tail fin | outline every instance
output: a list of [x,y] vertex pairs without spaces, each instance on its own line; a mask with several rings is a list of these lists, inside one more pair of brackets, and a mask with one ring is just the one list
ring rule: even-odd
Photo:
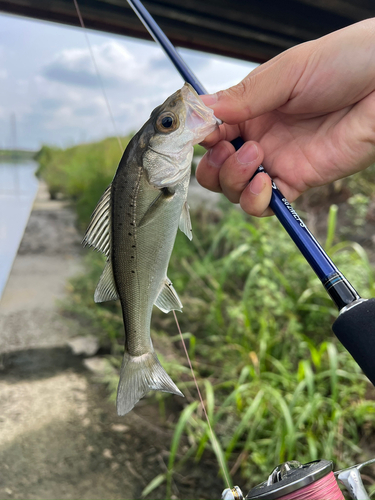
[[131,356],[129,353],[125,352],[121,369],[120,378],[117,393],[117,411],[118,415],[122,416],[132,410],[135,405],[145,394],[151,390],[155,390],[172,393],[183,397],[183,395],[162,367],[155,352],[146,353],[140,356]]

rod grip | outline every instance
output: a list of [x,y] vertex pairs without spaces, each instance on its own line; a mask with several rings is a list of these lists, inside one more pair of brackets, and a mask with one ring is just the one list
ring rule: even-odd
[[332,330],[340,341],[353,357],[362,369],[364,373],[375,386],[375,298],[359,303],[346,311],[340,314],[332,326]]

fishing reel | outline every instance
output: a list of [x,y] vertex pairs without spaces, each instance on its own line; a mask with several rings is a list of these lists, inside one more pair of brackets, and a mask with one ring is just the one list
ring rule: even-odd
[[228,488],[223,491],[221,499],[226,500],[344,500],[344,496],[338,485],[337,480],[343,484],[353,500],[370,500],[363,484],[360,472],[362,468],[375,462],[375,458],[371,460],[333,473],[333,462],[326,460],[318,460],[303,465],[297,461],[288,461],[277,466],[269,476],[267,480],[254,487],[244,496],[240,488],[236,485],[233,489]]

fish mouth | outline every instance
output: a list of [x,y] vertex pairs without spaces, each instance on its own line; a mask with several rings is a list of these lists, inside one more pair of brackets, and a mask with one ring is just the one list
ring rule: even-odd
[[222,122],[221,120],[215,117],[213,110],[205,105],[199,96],[190,84],[186,83],[181,90],[181,96],[186,108],[186,117],[185,126],[194,133],[196,143],[200,142],[217,128]]

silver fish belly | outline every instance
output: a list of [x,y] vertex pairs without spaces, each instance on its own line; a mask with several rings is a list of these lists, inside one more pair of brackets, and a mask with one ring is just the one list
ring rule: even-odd
[[96,303],[120,298],[125,330],[125,349],[117,395],[117,410],[119,415],[127,414],[150,389],[183,395],[162,367],[154,351],[150,335],[150,326],[153,304],[165,312],[182,309],[182,304],[167,275],[167,269],[178,227],[191,239],[191,226],[188,206],[186,202],[193,150],[192,145],[202,140],[219,125],[210,108],[205,107],[191,87],[186,84],[183,88],[174,94],[152,113],[150,118],[129,144],[121,160],[111,186],[105,192],[94,212],[83,243],[94,247],[107,255],[107,262],[94,295]]

